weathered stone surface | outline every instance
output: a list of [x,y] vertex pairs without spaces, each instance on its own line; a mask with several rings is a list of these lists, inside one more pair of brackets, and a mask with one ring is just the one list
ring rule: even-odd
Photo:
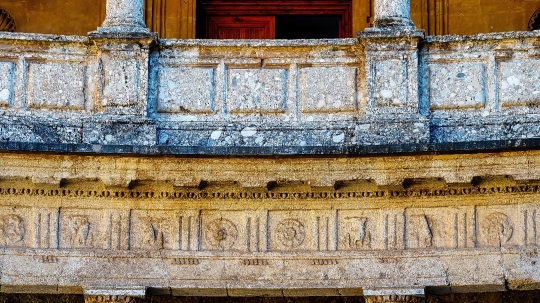
[[13,62],[0,62],[0,72],[3,76],[0,80],[0,106],[4,106],[7,107],[12,106],[13,102],[14,86],[15,66]]

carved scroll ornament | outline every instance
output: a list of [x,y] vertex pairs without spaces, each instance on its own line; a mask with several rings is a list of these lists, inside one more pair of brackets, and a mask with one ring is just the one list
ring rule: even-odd
[[14,32],[16,30],[16,26],[15,21],[11,15],[5,10],[1,8],[0,9],[0,31]]
[[540,30],[540,9],[538,9],[531,17],[528,24],[528,30],[532,31],[533,30]]

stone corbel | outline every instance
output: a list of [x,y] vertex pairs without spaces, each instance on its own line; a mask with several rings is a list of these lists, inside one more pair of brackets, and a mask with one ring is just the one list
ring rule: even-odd
[[146,289],[142,287],[138,288],[118,289],[85,289],[84,294],[85,303],[140,303],[145,297],[146,293]]
[[364,290],[364,295],[366,303],[424,303],[425,292],[423,288],[419,289],[386,289],[368,290]]

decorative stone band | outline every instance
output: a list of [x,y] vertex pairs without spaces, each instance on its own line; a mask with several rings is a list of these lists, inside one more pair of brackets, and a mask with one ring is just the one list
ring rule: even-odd
[[385,303],[394,303],[403,302],[416,303],[420,303],[424,302],[424,298],[407,295],[383,295],[385,296],[365,297],[365,299],[366,303],[380,303],[378,302]]
[[141,300],[141,298],[134,297],[128,296],[119,296],[113,295],[111,296],[85,296],[85,303],[139,303]]

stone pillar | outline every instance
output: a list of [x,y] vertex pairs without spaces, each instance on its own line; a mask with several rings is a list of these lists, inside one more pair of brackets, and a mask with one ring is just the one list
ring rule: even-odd
[[364,290],[364,295],[366,303],[424,303],[424,295],[425,297],[424,289],[400,289],[386,289],[368,290]]
[[143,6],[144,0],[107,0],[106,9],[106,17],[102,27],[98,28],[98,32],[115,32],[138,33],[150,33],[143,20]]
[[376,28],[387,28],[391,29],[396,28],[409,28],[413,29],[415,28],[410,16],[410,0],[375,0],[375,17],[374,24]]

